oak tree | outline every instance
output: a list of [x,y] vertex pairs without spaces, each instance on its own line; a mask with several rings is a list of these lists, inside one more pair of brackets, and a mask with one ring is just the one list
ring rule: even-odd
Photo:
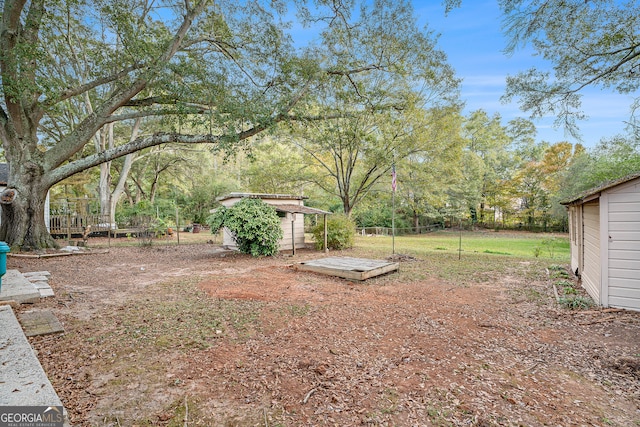
[[[8,187],[3,199],[0,237],[12,246],[31,249],[56,246],[47,231],[43,213],[47,190],[68,177],[143,149],[167,143],[197,144],[210,143],[221,149],[236,149],[242,142],[278,123],[308,115],[305,107],[325,80],[341,81],[345,91],[371,100],[376,97],[375,87],[361,84],[356,77],[365,75],[369,80],[404,78],[402,63],[416,59],[426,74],[431,71],[429,55],[417,56],[414,51],[424,46],[404,43],[408,36],[425,34],[405,22],[407,2],[383,0],[365,2],[356,12],[352,1],[318,0],[309,8],[302,2],[294,2],[301,25],[314,32],[317,42],[304,46],[293,42],[287,1],[198,0],[194,1],[106,0],[95,2],[82,1],[4,0],[0,14],[0,141],[9,166]],[[95,137],[113,123],[127,123],[131,130],[136,119],[177,118],[167,128],[148,128],[123,143],[94,147]],[[71,104],[80,114],[65,114]],[[382,23],[380,12],[389,20]]]
[[564,125],[577,136],[576,120],[586,117],[580,109],[582,92],[589,87],[596,87],[618,93],[631,95],[635,109],[639,104],[638,89],[640,85],[640,3],[636,0],[619,1],[613,0],[536,0],[532,1],[516,0],[501,0],[500,4],[504,14],[504,32],[510,40],[506,51],[511,52],[526,45],[531,45],[536,54],[551,64],[551,70],[533,68],[508,77],[505,99],[518,97],[522,109],[531,112],[535,118],[552,113],[556,118],[556,123]]

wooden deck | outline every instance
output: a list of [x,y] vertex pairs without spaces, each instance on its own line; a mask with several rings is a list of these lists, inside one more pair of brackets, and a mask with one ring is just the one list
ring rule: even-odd
[[297,270],[314,272],[329,275],[340,277],[347,279],[361,281],[384,274],[399,270],[399,263],[369,259],[346,257],[329,257],[320,259],[307,261],[299,263],[294,266]]

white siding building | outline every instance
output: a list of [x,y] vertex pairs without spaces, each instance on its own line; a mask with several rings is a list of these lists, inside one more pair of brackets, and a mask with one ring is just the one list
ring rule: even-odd
[[605,307],[614,307],[640,311],[640,172],[589,191],[575,199],[564,203],[568,209],[571,247],[571,269],[581,277],[582,285],[595,301]]

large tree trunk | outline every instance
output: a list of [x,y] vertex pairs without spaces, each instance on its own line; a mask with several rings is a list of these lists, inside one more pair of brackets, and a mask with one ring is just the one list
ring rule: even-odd
[[343,206],[344,214],[348,217],[350,217],[353,206],[352,206],[348,197],[349,196],[344,196],[342,202],[343,202]]
[[32,163],[28,165],[10,164],[10,172],[7,189],[4,193],[14,192],[13,198],[3,198],[2,209],[2,216],[0,230],[0,239],[6,242],[11,247],[23,250],[30,250],[36,248],[52,248],[57,246],[47,229],[44,218],[45,203],[48,189],[41,184],[42,174],[39,167]]
[[100,165],[100,178],[98,188],[99,197],[100,201],[100,210],[101,222],[106,221],[109,216],[110,212],[111,200],[111,175],[110,170],[111,166],[111,162],[107,162]]
[[[176,105],[185,105],[179,92],[161,90],[162,96],[153,96],[153,89],[160,84],[169,64],[178,52],[188,49],[200,49],[199,32],[208,30],[199,28],[189,37],[190,29],[201,22],[199,17],[215,6],[209,1],[184,2],[184,12],[176,14],[177,21],[170,39],[161,36],[130,40],[134,45],[141,41],[150,44],[149,54],[129,61],[123,54],[123,62],[116,58],[94,69],[91,55],[84,56],[84,49],[90,46],[100,46],[105,40],[77,40],[72,36],[76,24],[60,30],[59,38],[51,23],[61,12],[64,20],[67,13],[75,14],[80,8],[48,7],[46,0],[3,0],[0,25],[0,143],[11,168],[8,186],[15,196],[5,202],[0,229],[0,237],[12,246],[36,249],[55,246],[44,221],[44,205],[48,189],[75,174],[103,164],[101,180],[102,209],[110,207],[108,162],[147,148],[169,143],[201,144],[227,142],[228,134],[212,132],[203,135],[157,132],[105,150],[102,146],[90,155],[83,150],[104,126],[136,118],[190,113]],[[315,77],[311,77],[296,94],[250,128],[237,131],[235,137],[239,141],[251,138],[278,122],[291,119],[290,112],[309,92]],[[67,105],[74,110],[81,97],[95,99],[95,106],[88,102],[86,111],[67,116]],[[41,56],[52,40],[61,40],[51,57]],[[218,52],[222,39],[209,42]],[[50,133],[48,141],[39,142],[39,137]],[[175,111],[161,106],[176,103]],[[59,59],[65,63],[65,67],[56,67]],[[139,19],[135,13],[125,18]],[[92,68],[90,73],[85,72],[87,64]],[[223,130],[226,125],[216,126]]]

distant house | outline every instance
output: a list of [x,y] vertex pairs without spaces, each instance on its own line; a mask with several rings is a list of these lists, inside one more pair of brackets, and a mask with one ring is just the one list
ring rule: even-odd
[[[224,207],[230,207],[244,198],[258,198],[270,205],[274,206],[280,217],[284,236],[280,242],[280,250],[292,250],[305,247],[304,226],[304,214],[317,214],[326,215],[331,213],[329,212],[304,206],[304,200],[308,197],[300,196],[277,194],[235,193],[231,193],[228,195],[217,199]],[[238,249],[232,234],[225,228],[223,231],[223,245],[233,249]]]
[[571,249],[571,269],[581,277],[583,287],[596,302],[605,307],[614,307],[640,311],[640,172],[590,190],[563,204],[568,208]]
[[[0,163],[0,194],[6,189],[8,183],[9,169],[9,165],[6,163]],[[44,220],[48,231],[49,229],[50,213],[49,194],[48,192],[45,202]],[[0,222],[1,220],[1,214],[0,216]]]

